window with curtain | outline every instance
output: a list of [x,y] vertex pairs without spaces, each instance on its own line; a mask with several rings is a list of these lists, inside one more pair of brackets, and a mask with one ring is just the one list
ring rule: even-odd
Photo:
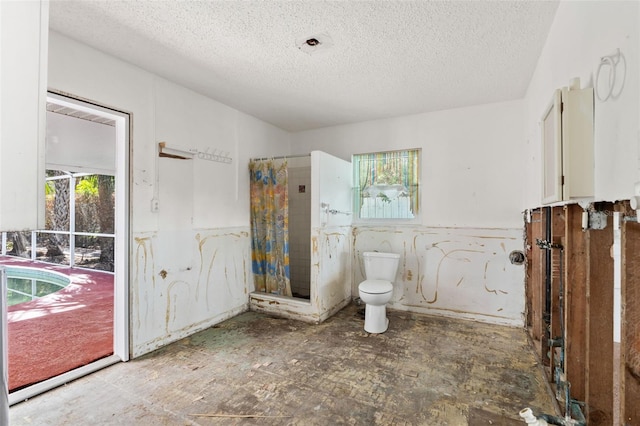
[[416,219],[419,209],[419,175],[421,150],[416,148],[411,150],[403,150],[352,155],[352,161],[354,172],[354,212],[357,219]]

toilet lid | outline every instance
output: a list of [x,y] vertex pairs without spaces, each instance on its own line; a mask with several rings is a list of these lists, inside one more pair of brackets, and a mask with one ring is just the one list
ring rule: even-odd
[[393,290],[393,286],[391,282],[383,280],[366,280],[359,285],[359,290],[366,293],[375,294],[380,294],[390,292]]

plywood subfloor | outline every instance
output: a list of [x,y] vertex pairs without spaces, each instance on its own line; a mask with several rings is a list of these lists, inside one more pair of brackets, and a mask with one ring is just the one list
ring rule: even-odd
[[[417,315],[396,311],[389,312],[390,326],[386,334],[367,335],[357,306],[349,306],[322,324],[314,325],[248,312],[133,361],[118,364],[12,407],[10,417],[12,426],[23,425],[131,424],[140,425],[213,425],[228,424],[317,425],[340,424],[365,425],[521,425],[519,410],[530,406],[535,413],[555,414],[553,402],[524,330],[458,320]],[[274,416],[257,418],[230,417],[242,415]]]

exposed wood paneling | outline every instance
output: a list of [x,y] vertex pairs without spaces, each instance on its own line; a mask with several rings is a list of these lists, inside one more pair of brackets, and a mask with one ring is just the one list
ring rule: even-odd
[[[554,367],[564,367],[565,377],[570,386],[571,399],[585,402],[584,411],[589,425],[611,425],[613,418],[613,298],[614,276],[612,255],[613,233],[610,215],[605,229],[590,228],[583,232],[582,221],[583,208],[578,205],[568,206],[537,209],[531,228],[531,240],[547,240],[543,247],[533,247],[531,254],[531,270],[528,274],[531,311],[531,334],[536,340],[541,363],[547,367],[548,379],[554,381]],[[558,343],[563,338],[565,354],[563,365],[556,356],[560,354],[560,347],[549,353],[545,324],[550,319],[550,337]],[[609,203],[599,203],[593,206],[594,211],[611,212],[614,207]],[[564,382],[554,384],[558,395],[564,395]],[[558,403],[564,408],[566,404],[563,397],[559,397]],[[551,234],[547,226],[547,220],[551,221]],[[551,279],[550,283],[545,280],[550,273]],[[545,300],[548,291],[550,295],[550,301]]]
[[632,222],[625,222],[622,226],[622,302],[621,365],[621,419],[624,424],[633,425],[640,424],[640,284],[640,224]]
[[[611,425],[613,417],[613,272],[613,259],[610,254],[613,243],[613,233],[611,217],[607,217],[608,221],[607,228],[600,230],[590,229],[587,233],[588,264],[587,281],[587,324],[586,406],[587,421],[589,425]],[[598,205],[599,210],[612,211],[612,206],[608,204]]]
[[576,204],[565,206],[566,229],[565,240],[565,253],[566,263],[564,272],[566,293],[565,306],[565,371],[567,375],[567,379],[571,384],[571,392],[572,398],[581,401],[585,401],[586,330],[586,234],[582,229],[582,215],[583,209]]

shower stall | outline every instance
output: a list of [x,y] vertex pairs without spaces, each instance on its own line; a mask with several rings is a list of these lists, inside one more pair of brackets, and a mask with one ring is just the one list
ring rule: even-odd
[[321,322],[348,304],[351,299],[351,201],[352,179],[351,163],[319,151],[313,151],[310,155],[285,158],[252,159],[250,166],[252,183],[251,192],[252,254],[254,289],[250,296],[250,308],[254,310],[310,322]]

